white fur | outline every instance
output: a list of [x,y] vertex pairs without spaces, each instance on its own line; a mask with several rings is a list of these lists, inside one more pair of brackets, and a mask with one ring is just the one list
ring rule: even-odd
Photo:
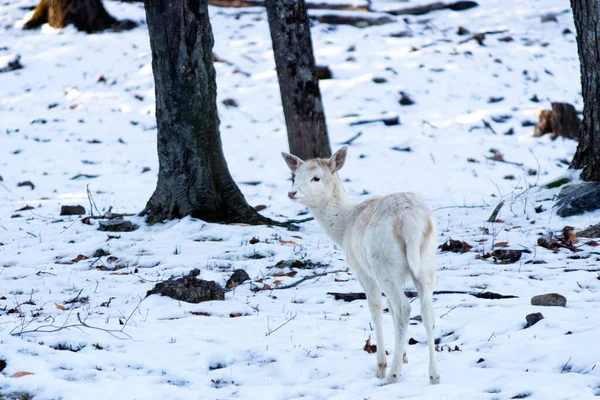
[[382,378],[386,376],[387,364],[383,338],[381,292],[386,296],[394,324],[395,340],[395,349],[391,366],[387,378],[388,383],[395,383],[400,376],[403,360],[406,333],[410,315],[410,304],[404,293],[404,285],[407,274],[413,280],[421,300],[421,315],[427,336],[429,352],[429,375],[431,384],[439,383],[440,377],[434,347],[434,315],[432,298],[435,275],[436,234],[431,212],[425,202],[414,193],[396,193],[372,199],[356,204],[345,193],[336,173],[344,164],[347,152],[346,145],[329,159],[315,159],[304,161],[290,154],[281,153],[295,176],[294,184],[288,195],[291,199],[307,206],[314,217],[333,241],[345,249],[347,261],[366,292],[370,312],[375,326],[377,346],[377,377]]

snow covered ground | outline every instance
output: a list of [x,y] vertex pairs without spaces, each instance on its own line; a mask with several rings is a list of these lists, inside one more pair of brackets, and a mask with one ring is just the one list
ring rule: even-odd
[[[0,374],[0,399],[24,391],[40,399],[507,399],[590,399],[600,395],[600,321],[597,271],[599,252],[584,239],[578,254],[562,248],[556,253],[536,245],[538,235],[570,225],[580,229],[599,221],[599,212],[563,219],[552,213],[553,197],[559,191],[540,188],[542,184],[564,175],[577,145],[569,140],[532,137],[532,126],[521,126],[552,101],[568,101],[581,111],[579,69],[572,17],[567,0],[484,0],[479,7],[463,12],[444,11],[400,18],[395,23],[362,29],[315,23],[312,31],[317,63],[331,67],[333,79],[321,82],[332,148],[360,132],[364,134],[351,144],[348,162],[340,174],[348,192],[359,197],[401,190],[419,192],[434,209],[441,244],[449,239],[464,240],[474,246],[468,253],[439,253],[437,290],[491,291],[519,298],[488,300],[460,294],[434,296],[442,384],[428,385],[425,333],[418,321],[412,321],[408,335],[420,343],[406,347],[409,361],[398,384],[386,385],[375,377],[375,355],[363,351],[364,342],[373,334],[365,301],[338,302],[326,292],[354,292],[362,289],[345,264],[342,251],[329,241],[314,222],[302,224],[299,233],[280,228],[215,225],[188,218],[147,227],[139,216],[130,219],[141,228],[112,238],[74,217],[59,217],[60,205],[80,204],[89,209],[87,185],[100,211],[139,213],[155,188],[157,167],[153,82],[146,26],[128,32],[87,35],[69,28],[23,32],[19,27],[34,0],[5,0],[0,6],[0,68],[19,53],[25,69],[0,74],[0,303],[0,357],[8,364]],[[222,140],[229,167],[251,205],[266,205],[265,215],[277,219],[296,218],[305,208],[288,200],[289,173],[279,153],[288,149],[265,10],[210,8],[217,56],[229,63],[217,63]],[[225,301],[189,304],[154,295],[143,299],[157,281],[184,274],[198,267],[202,278],[224,284],[234,269],[244,268],[253,280],[226,294]],[[500,241],[512,249],[530,249],[516,264],[502,264],[479,258]],[[119,18],[145,19],[142,5],[105,1],[108,10]],[[569,299],[566,307],[532,307],[531,296],[556,291]],[[278,260],[309,259],[326,265],[313,271],[273,269]],[[333,272],[286,290],[250,291],[265,284],[275,289],[317,272]],[[399,115],[401,125],[372,124],[349,126],[354,120]],[[507,30],[486,36],[483,45],[456,34],[459,25],[473,33]],[[545,319],[524,330],[526,314],[542,311]],[[387,349],[393,351],[391,316],[384,314]],[[485,222],[500,199],[507,200],[496,223]],[[45,333],[24,331],[79,324],[78,315],[89,327],[72,327]],[[416,104],[401,107],[399,91],[409,94]],[[541,23],[541,14],[558,13],[557,22]],[[489,159],[493,148],[512,164]],[[221,101],[234,98],[239,107],[225,107]],[[420,313],[417,298],[412,303],[412,317]],[[98,248],[111,255],[92,257]]]

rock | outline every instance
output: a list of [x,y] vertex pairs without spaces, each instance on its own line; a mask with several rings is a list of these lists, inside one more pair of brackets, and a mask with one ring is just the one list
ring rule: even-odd
[[566,297],[556,293],[547,293],[549,294],[538,295],[531,298],[531,304],[537,306],[549,306],[566,307],[566,303],[567,301]]
[[494,260],[498,260],[504,264],[508,264],[517,262],[521,257],[523,253],[531,253],[531,250],[511,249],[499,249],[492,252]]
[[541,110],[538,116],[539,120],[534,129],[534,136],[538,137],[548,133],[552,133],[552,139],[556,139],[558,136],[562,136],[566,138],[578,140],[579,132],[581,126],[581,122],[573,105],[566,103],[553,102],[552,105],[552,110]]
[[600,224],[590,225],[589,227],[582,230],[576,232],[577,237],[590,238],[600,238]]
[[63,205],[62,207],[61,205],[61,210],[60,215],[62,216],[75,215],[83,215],[87,212],[86,211],[84,207],[80,205]]
[[227,98],[222,101],[222,104],[226,106],[227,107],[232,107],[237,108],[239,105],[235,99],[231,98]]
[[125,220],[122,218],[116,218],[104,221],[99,221],[99,226],[98,230],[102,231],[111,232],[130,232],[136,230],[138,226],[134,226],[129,220]]
[[96,258],[105,256],[110,255],[110,253],[101,248],[99,248],[93,253],[92,257]]
[[460,36],[466,35],[470,33],[471,32],[467,29],[461,26],[460,25],[457,29],[457,30],[456,34]]
[[323,80],[332,79],[332,75],[331,71],[328,66],[321,66],[317,65],[316,67],[317,73],[317,77],[319,80]]
[[247,280],[250,280],[250,278],[246,271],[242,269],[236,269],[226,283],[225,288],[230,289],[235,287],[241,284]]
[[0,372],[1,372],[6,368],[7,364],[6,360],[4,359],[0,359]]
[[217,282],[197,279],[200,271],[194,268],[188,275],[176,279],[172,279],[156,284],[154,288],[147,292],[147,296],[154,294],[160,294],[174,299],[191,303],[197,303],[205,301],[218,300],[224,300],[224,290]]
[[527,315],[526,317],[526,321],[527,323],[524,329],[526,329],[534,325],[538,322],[544,318],[542,314],[542,313],[537,312],[539,313],[532,313]]
[[583,214],[583,213],[596,210],[600,208],[600,182],[590,182],[576,186],[578,188],[570,189],[566,195],[555,204],[558,216],[565,217]]
[[399,92],[399,93],[401,97],[399,101],[399,103],[403,106],[412,105],[415,103],[412,99],[406,92],[402,91]]

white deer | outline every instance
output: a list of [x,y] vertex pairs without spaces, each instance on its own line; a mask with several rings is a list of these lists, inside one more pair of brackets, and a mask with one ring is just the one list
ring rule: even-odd
[[292,190],[288,194],[289,198],[308,207],[310,212],[332,240],[344,249],[347,261],[366,293],[369,308],[375,327],[377,346],[377,378],[386,377],[387,361],[383,338],[381,292],[386,296],[394,324],[395,340],[395,350],[386,383],[394,383],[399,379],[403,362],[405,338],[410,316],[410,304],[404,293],[404,285],[407,275],[411,277],[420,296],[422,321],[426,331],[429,351],[429,375],[431,384],[439,384],[440,377],[434,347],[434,315],[432,299],[436,267],[436,235],[431,211],[423,200],[414,193],[396,193],[370,199],[357,204],[346,195],[337,174],[344,164],[348,149],[345,145],[329,159],[313,159],[305,161],[290,154],[282,153],[284,159],[294,175]]

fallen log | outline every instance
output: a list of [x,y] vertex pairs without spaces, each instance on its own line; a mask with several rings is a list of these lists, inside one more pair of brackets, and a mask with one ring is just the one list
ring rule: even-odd
[[[498,293],[490,292],[457,291],[434,291],[433,295],[458,294],[464,294],[472,296],[483,299],[501,299],[518,298],[518,296],[510,295],[503,295]],[[343,300],[349,302],[356,300],[366,300],[366,294],[361,292],[347,293],[328,292],[327,295],[333,295],[335,300]],[[405,291],[405,295],[409,298],[413,298],[418,297],[418,293],[415,291]]]
[[479,5],[474,1],[456,1],[458,2],[449,3],[437,2],[424,5],[420,6],[409,7],[396,10],[385,11],[392,15],[398,16],[403,15],[422,15],[426,14],[430,12],[448,9],[455,11],[461,11],[469,9]]

